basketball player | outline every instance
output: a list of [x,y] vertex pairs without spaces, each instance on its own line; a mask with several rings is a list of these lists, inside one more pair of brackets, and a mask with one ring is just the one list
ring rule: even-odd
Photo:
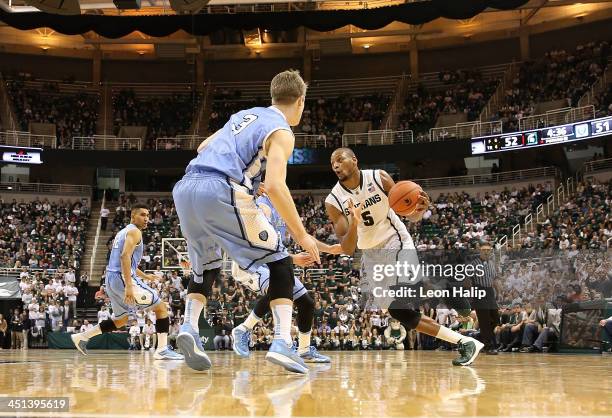
[[[339,180],[327,197],[325,203],[327,213],[333,224],[335,232],[341,243],[343,253],[352,255],[356,247],[363,250],[370,249],[405,249],[415,251],[415,247],[406,227],[395,212],[390,208],[387,194],[395,183],[385,170],[360,170],[354,152],[348,148],[339,148],[332,153],[331,160],[332,168]],[[423,316],[416,310],[403,305],[401,300],[394,300],[388,309],[391,316],[401,322],[407,330],[415,329],[419,332],[459,345],[460,357],[453,360],[453,364],[466,366],[472,363],[484,345],[478,341],[462,335],[438,324],[429,317]],[[423,192],[413,214],[407,217],[410,222],[420,221],[429,204],[429,197]],[[368,263],[366,251],[362,259],[363,263]]]
[[157,280],[157,276],[144,274],[138,267],[143,254],[142,230],[146,228],[149,220],[149,211],[144,205],[134,205],[131,210],[131,223],[117,233],[115,237],[106,272],[106,291],[111,301],[113,312],[113,318],[102,321],[91,329],[82,333],[70,335],[75,346],[82,354],[87,355],[86,345],[89,339],[102,333],[112,332],[126,325],[128,321],[128,313],[135,310],[153,310],[157,316],[156,329],[158,336],[158,346],[153,357],[157,360],[183,360],[184,356],[175,352],[167,342],[167,338],[170,324],[166,305],[155,291],[145,284],[141,279]]
[[[254,308],[244,322],[232,330],[232,349],[239,356],[245,358],[250,354],[249,347],[250,335],[255,326],[270,310],[269,300],[267,294],[269,279],[269,271],[266,265],[261,266],[255,274],[250,274],[240,269],[237,263],[232,263],[232,275],[235,279],[254,292],[261,295]],[[305,363],[330,363],[330,358],[319,353],[314,346],[310,346],[310,341],[315,303],[304,286],[296,276],[293,291],[293,300],[298,312],[296,318],[298,329],[298,353]],[[280,237],[284,236],[286,226],[280,217],[265,193],[265,186],[261,182],[258,193],[257,204],[277,230]],[[307,253],[291,255],[294,264],[303,268],[313,263],[312,257]],[[320,252],[326,252],[332,254],[339,254],[341,249],[339,244],[330,246],[317,240],[317,245]]]
[[254,274],[260,266],[266,264],[270,273],[268,294],[275,325],[274,340],[266,356],[267,360],[293,372],[305,374],[308,370],[301,358],[292,351],[291,328],[294,283],[293,264],[276,231],[256,203],[254,197],[260,183],[262,172],[266,169],[268,180],[266,185],[268,196],[300,246],[318,262],[320,261],[315,239],[307,233],[301,221],[286,183],[287,163],[293,152],[294,137],[290,127],[299,124],[303,112],[307,87],[297,71],[284,71],[273,78],[270,89],[272,106],[247,109],[232,115],[225,126],[202,142],[198,148],[198,155],[187,165],[186,174],[174,187],[173,196],[183,235],[186,239],[193,272],[188,288],[185,318],[176,342],[185,354],[187,365],[196,370],[205,370],[212,367],[199,338],[197,323],[207,298],[211,293],[213,281],[219,277],[221,264],[221,248],[244,270]]

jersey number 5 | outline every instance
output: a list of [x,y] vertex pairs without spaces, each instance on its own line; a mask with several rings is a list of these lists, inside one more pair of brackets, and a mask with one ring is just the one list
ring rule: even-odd
[[233,135],[237,135],[257,119],[258,115],[248,114],[243,117],[243,121],[238,124],[239,125],[233,124],[232,125],[232,131]]
[[364,226],[371,226],[374,224],[374,220],[371,215],[370,212],[371,211],[366,211],[361,214]]

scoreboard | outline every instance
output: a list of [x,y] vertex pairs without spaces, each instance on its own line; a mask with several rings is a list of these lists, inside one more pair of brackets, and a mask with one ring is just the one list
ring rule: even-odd
[[472,155],[476,155],[499,152],[542,146],[561,144],[575,141],[579,141],[612,134],[612,116],[586,121],[526,131],[472,138],[471,151]]
[[0,145],[0,154],[2,157],[0,163],[11,164],[42,164],[42,160],[41,157],[43,149],[42,148],[20,147]]

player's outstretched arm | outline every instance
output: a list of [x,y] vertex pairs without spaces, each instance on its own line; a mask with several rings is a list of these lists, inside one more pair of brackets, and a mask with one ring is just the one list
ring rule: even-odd
[[359,217],[355,217],[353,212],[350,217],[350,219],[346,216],[337,208],[331,204],[325,202],[326,211],[330,220],[331,220],[336,234],[340,242],[342,253],[349,255],[354,254],[357,244],[357,227]]
[[121,268],[122,274],[125,284],[125,300],[126,304],[131,305],[135,304],[134,291],[134,287],[131,274],[131,259],[136,246],[142,238],[142,234],[140,230],[136,229],[132,229],[127,232],[121,256]]
[[267,159],[266,172],[266,191],[274,207],[285,222],[288,228],[292,232],[294,238],[304,250],[311,254],[316,261],[320,264],[320,258],[318,249],[314,238],[307,233],[302,223],[289,190],[286,184],[286,179],[287,163],[293,151],[294,145],[294,139],[293,134],[285,130],[277,130],[268,139],[266,143],[266,155]]
[[[412,214],[405,217],[411,222],[418,222],[422,219],[423,215],[428,208],[430,204],[430,200],[428,195],[423,191],[420,198],[415,210]],[[380,175],[382,182],[383,190],[388,194],[391,189],[395,184],[394,180],[392,178],[385,170],[379,170]]]

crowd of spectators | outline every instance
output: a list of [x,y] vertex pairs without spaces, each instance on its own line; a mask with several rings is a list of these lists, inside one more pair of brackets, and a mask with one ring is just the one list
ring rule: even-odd
[[612,83],[609,83],[606,88],[600,94],[595,97],[594,104],[596,111],[596,117],[603,117],[612,115]]
[[520,67],[517,75],[512,82],[512,87],[505,92],[504,104],[493,119],[502,121],[504,132],[512,132],[518,130],[518,119],[533,114],[537,103],[558,100],[563,100],[568,107],[575,107],[582,96],[604,72],[610,55],[610,44],[606,41],[599,41],[577,46],[575,50],[570,52],[563,49],[549,51],[540,59],[523,62]]
[[415,92],[408,94],[400,113],[398,130],[412,130],[417,137],[425,139],[430,129],[434,127],[439,116],[445,114],[465,113],[468,121],[477,120],[489,97],[493,94],[499,83],[498,79],[485,79],[478,70],[458,70],[456,71],[444,71],[439,74],[440,81],[446,85],[438,91],[428,91],[424,85],[420,84]]
[[195,91],[191,94],[175,94],[167,96],[145,97],[136,96],[134,90],[122,90],[113,97],[113,103],[115,134],[117,134],[122,126],[142,126],[147,128],[144,148],[155,149],[155,139],[163,137],[174,137],[181,135],[188,134],[194,120],[194,113],[199,109],[199,96]]
[[14,198],[10,203],[0,199],[0,267],[17,268],[26,267],[38,269],[79,269],[81,257],[85,248],[85,241],[89,215],[89,208],[85,200],[73,203],[61,199],[57,202],[51,202],[47,199],[28,202],[17,202]]
[[[390,100],[389,95],[373,94],[362,96],[352,96],[348,95],[330,98],[307,99],[302,119],[299,126],[295,128],[296,133],[311,136],[316,135],[316,139],[307,139],[303,142],[296,143],[297,146],[324,146],[330,148],[341,146],[344,129],[344,124],[348,122],[371,122],[370,130],[380,129],[388,109]],[[209,132],[214,132],[222,127],[233,113],[252,107],[261,106],[265,107],[269,106],[269,101],[262,99],[245,100],[239,91],[231,92],[225,89],[215,94],[209,121]]]
[[[85,273],[78,279],[74,268],[67,269],[43,270],[33,271],[24,266],[20,273],[21,306],[13,310],[10,314],[8,320],[12,334],[9,341],[5,342],[8,347],[26,349],[30,347],[36,347],[46,343],[47,333],[51,331],[65,331],[74,324],[76,315],[77,303],[83,303],[89,291],[89,279]],[[0,341],[0,349],[3,345]]]
[[8,92],[11,97],[15,114],[21,131],[30,131],[29,123],[44,123],[55,124],[57,139],[57,146],[61,148],[72,148],[72,137],[84,137],[96,134],[96,127],[100,98],[98,94],[84,92],[73,94],[60,92],[58,84],[53,82],[45,82],[41,88],[27,88],[24,77],[7,81]]

